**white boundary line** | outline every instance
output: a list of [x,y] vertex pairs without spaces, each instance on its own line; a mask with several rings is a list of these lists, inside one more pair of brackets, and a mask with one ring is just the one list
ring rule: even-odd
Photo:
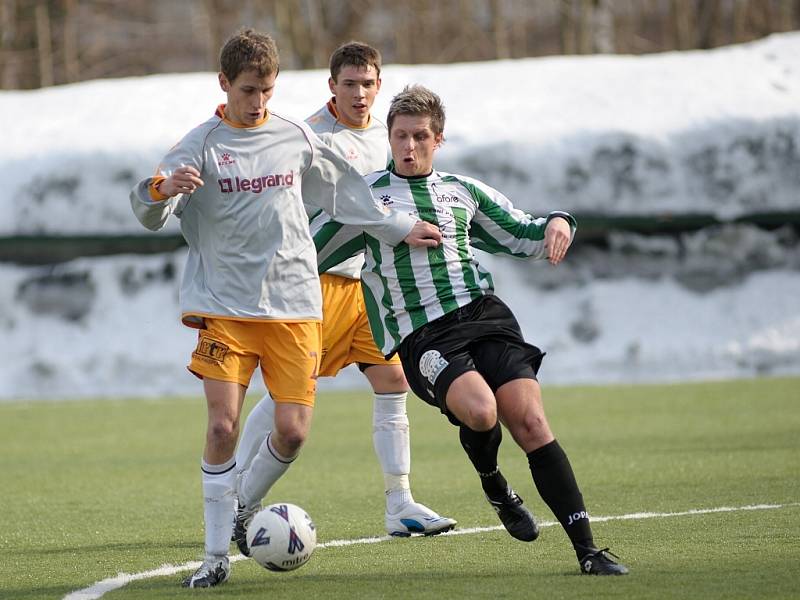
[[[123,587],[131,582],[158,577],[168,576],[199,568],[201,562],[196,561],[177,565],[163,565],[156,569],[133,574],[120,573],[115,577],[105,579],[85,588],[66,595],[62,600],[97,600],[106,593]],[[762,504],[731,507],[726,506],[707,509],[693,509],[677,512],[644,512],[613,516],[591,517],[591,522],[596,523],[621,520],[638,520],[676,517],[745,511],[772,510],[800,506],[800,502],[782,504]],[[334,540],[317,545],[317,548],[328,548],[379,543],[396,539],[388,536],[343,540]],[[465,528],[454,530],[440,535],[445,536],[464,535],[502,530],[503,526]],[[552,521],[539,522],[539,527],[549,527],[558,524]],[[230,557],[231,563],[247,558],[240,554]]]

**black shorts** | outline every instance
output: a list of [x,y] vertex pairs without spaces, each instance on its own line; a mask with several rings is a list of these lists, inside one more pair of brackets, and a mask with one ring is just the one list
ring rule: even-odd
[[445,400],[448,388],[457,377],[469,371],[478,371],[494,392],[504,384],[515,379],[526,378],[535,380],[544,354],[540,349],[525,342],[517,321],[510,309],[495,295],[486,295],[425,325],[405,338],[399,348],[399,354],[406,377],[413,392],[427,403],[438,407],[455,426],[461,423],[448,411]]

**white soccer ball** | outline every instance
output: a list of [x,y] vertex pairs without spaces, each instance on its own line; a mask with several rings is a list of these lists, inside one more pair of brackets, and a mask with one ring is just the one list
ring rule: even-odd
[[290,503],[276,503],[264,508],[254,516],[247,530],[246,537],[252,558],[262,566],[271,571],[287,571],[297,569],[309,560],[316,546],[316,528],[310,517],[302,508]]

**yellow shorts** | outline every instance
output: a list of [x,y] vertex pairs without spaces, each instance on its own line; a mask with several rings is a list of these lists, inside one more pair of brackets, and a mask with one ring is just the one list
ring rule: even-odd
[[321,323],[317,321],[249,321],[206,317],[205,328],[199,331],[197,345],[187,369],[199,377],[234,382],[248,387],[255,368],[260,364],[264,382],[276,402],[287,402],[314,406],[320,354]]
[[387,361],[377,347],[372,337],[362,293],[360,281],[336,275],[324,274],[320,276],[323,301],[322,358],[319,376],[334,376],[343,368],[353,363],[400,365],[400,360],[397,354]]

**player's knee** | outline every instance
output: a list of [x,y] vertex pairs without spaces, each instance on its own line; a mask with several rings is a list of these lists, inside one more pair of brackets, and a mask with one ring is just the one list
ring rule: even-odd
[[553,436],[548,423],[544,415],[538,414],[529,414],[517,422],[508,422],[509,431],[522,448],[533,448],[538,447],[553,440]]
[[238,424],[235,420],[229,419],[218,419],[210,423],[208,429],[208,437],[212,440],[218,442],[225,442],[234,439],[238,436]]
[[478,431],[487,431],[496,425],[497,419],[497,413],[496,406],[492,403],[478,403],[469,408],[467,421],[465,424],[471,429]]
[[392,371],[386,377],[385,385],[387,389],[391,389],[395,392],[403,392],[408,391],[409,387],[404,374],[400,368]]
[[276,430],[274,434],[275,438],[273,442],[280,446],[280,450],[288,456],[292,456],[299,452],[307,437],[307,429],[300,424],[296,423],[291,423],[280,426],[276,426]]
[[538,435],[545,431],[549,431],[549,426],[544,416],[540,414],[528,414],[523,421],[523,426],[527,432],[533,435]]
[[364,370],[364,372],[373,388],[376,393],[399,393],[408,391],[409,387],[403,371],[401,367],[393,365],[389,366],[385,365],[374,365]]

